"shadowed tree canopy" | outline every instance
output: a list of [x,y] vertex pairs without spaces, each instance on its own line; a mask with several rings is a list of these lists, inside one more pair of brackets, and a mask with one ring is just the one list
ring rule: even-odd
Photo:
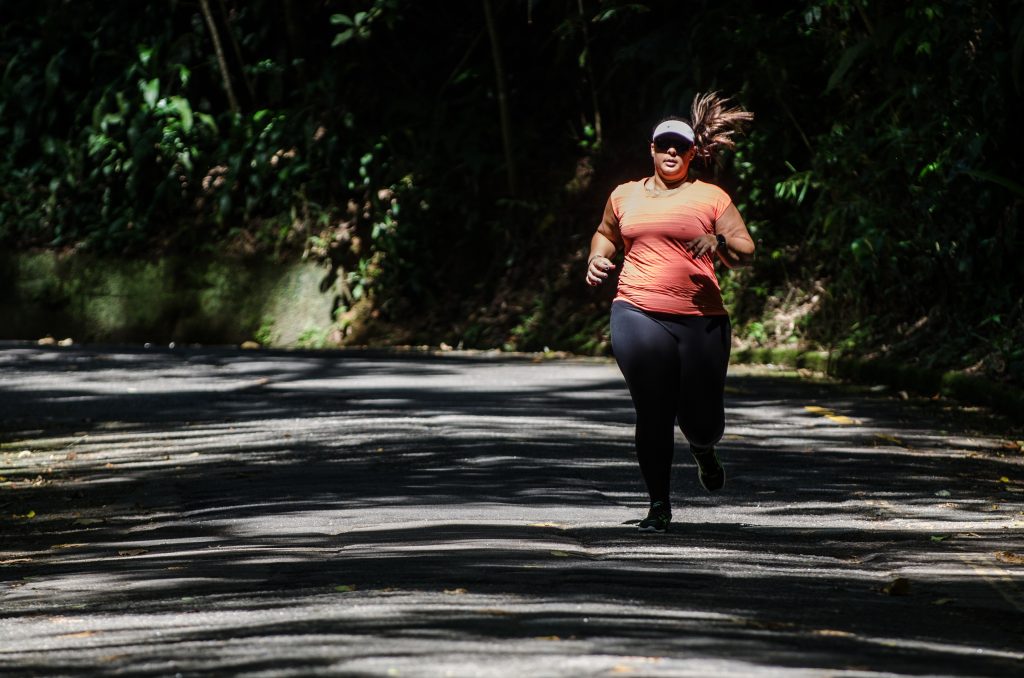
[[607,289],[594,293],[581,284],[583,251],[613,185],[649,173],[645,148],[652,125],[666,114],[686,114],[694,94],[718,89],[757,115],[751,131],[721,163],[701,170],[729,191],[760,245],[754,268],[721,275],[742,342],[813,345],[912,359],[920,364],[980,370],[1002,379],[1024,381],[1024,332],[1020,216],[1024,190],[1018,124],[1024,117],[1024,1],[876,2],[810,0],[782,5],[760,3],[490,0],[430,3],[407,0],[170,0],[157,11],[147,3],[6,0],[0,30],[0,244],[13,249],[47,248],[136,257],[159,252],[316,257],[332,261],[342,291],[339,320],[350,342],[409,341],[532,349],[607,350]]

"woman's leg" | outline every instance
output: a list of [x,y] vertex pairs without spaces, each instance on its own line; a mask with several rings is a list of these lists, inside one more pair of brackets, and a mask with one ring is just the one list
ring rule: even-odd
[[669,505],[670,481],[674,442],[674,424],[679,386],[679,357],[676,338],[658,321],[631,305],[620,301],[612,304],[611,321],[612,346],[615,358],[628,386],[636,412],[636,426],[635,433],[637,458],[652,502],[665,502],[665,506]]
[[687,440],[693,445],[699,447],[711,447],[720,440],[724,432],[724,388],[731,346],[731,326],[728,316],[693,316],[682,318],[672,329],[678,328],[679,338],[680,391],[678,400],[677,421]]
[[725,471],[718,459],[714,446],[722,437],[725,425],[724,404],[724,388],[731,344],[731,326],[727,316],[687,317],[672,328],[678,328],[681,388],[678,401],[677,422],[688,441],[699,468],[698,477],[702,485],[709,491],[721,489],[725,482]]

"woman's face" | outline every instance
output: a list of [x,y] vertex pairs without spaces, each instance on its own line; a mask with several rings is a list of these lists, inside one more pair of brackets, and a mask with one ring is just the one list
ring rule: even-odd
[[687,176],[688,168],[695,152],[692,144],[684,137],[666,134],[659,137],[651,143],[651,151],[656,171],[663,180],[668,182],[681,180]]

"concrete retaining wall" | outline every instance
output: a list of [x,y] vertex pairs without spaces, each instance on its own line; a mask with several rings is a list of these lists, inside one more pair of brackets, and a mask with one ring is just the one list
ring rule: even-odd
[[329,269],[312,263],[282,263],[256,260],[163,258],[146,261],[123,261],[80,255],[59,255],[50,252],[30,254],[0,254],[0,339],[72,338],[82,342],[127,342],[236,344],[250,339],[272,346],[312,346],[323,342],[332,324],[337,299],[334,285],[327,284]]

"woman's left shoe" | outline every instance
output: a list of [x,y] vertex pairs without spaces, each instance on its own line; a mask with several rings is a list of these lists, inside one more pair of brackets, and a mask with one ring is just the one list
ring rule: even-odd
[[691,453],[698,464],[698,478],[702,486],[709,491],[718,491],[724,486],[726,477],[725,471],[718,458],[714,446],[703,448],[691,445]]
[[672,516],[670,507],[666,501],[656,501],[652,503],[647,517],[638,523],[638,530],[641,532],[647,532],[664,533],[668,528]]

